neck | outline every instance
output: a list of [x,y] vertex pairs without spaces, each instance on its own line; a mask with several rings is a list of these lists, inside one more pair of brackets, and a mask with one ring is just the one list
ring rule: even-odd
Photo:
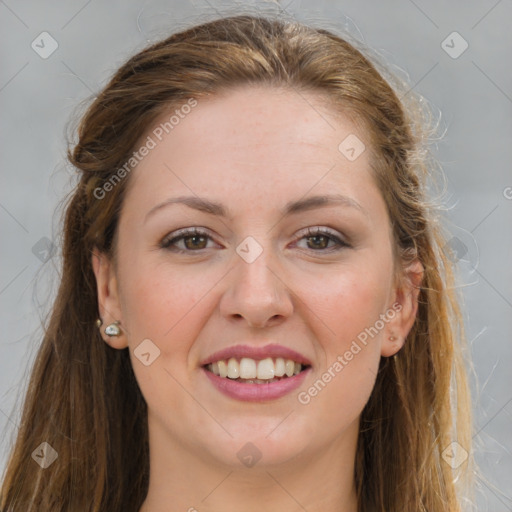
[[210,459],[204,453],[195,453],[193,448],[172,441],[162,428],[150,421],[150,478],[148,494],[140,512],[213,512],[221,510],[225,512],[254,512],[264,510],[271,512],[301,510],[312,512],[358,512],[354,476],[355,449],[357,444],[357,422],[350,426],[336,442],[313,450],[314,454],[306,450],[289,461],[272,465],[263,465],[263,459],[250,468],[229,466]]

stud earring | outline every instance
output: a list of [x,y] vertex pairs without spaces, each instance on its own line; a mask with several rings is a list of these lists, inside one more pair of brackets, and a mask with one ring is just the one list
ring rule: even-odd
[[389,339],[389,341],[393,341],[392,342],[396,340],[395,336],[390,336]]
[[107,336],[111,337],[118,336],[121,334],[121,330],[119,326],[119,323],[120,322],[116,321],[106,326],[104,330],[104,332]]
[[[107,336],[111,337],[118,336],[121,334],[121,330],[119,326],[119,322],[115,321],[105,327],[104,332]],[[96,321],[96,326],[100,329],[103,323],[102,321],[99,317]]]

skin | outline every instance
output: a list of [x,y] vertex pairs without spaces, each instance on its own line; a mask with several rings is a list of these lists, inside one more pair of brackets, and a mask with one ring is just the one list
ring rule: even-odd
[[[94,251],[93,264],[97,280],[100,313],[105,324],[118,320],[122,327],[122,336],[103,339],[118,350],[129,347],[134,371],[148,406],[150,441],[150,487],[141,512],[183,511],[187,510],[241,512],[298,510],[356,512],[357,504],[353,474],[359,416],[372,391],[380,358],[392,356],[400,349],[415,319],[422,267],[417,261],[405,269],[400,285],[394,279],[391,229],[385,203],[371,175],[368,150],[351,162],[338,149],[340,142],[353,133],[369,147],[370,141],[348,118],[332,117],[317,96],[290,91],[251,86],[203,99],[133,170],[119,222],[116,260]],[[242,343],[258,346],[276,342],[300,352],[312,362],[312,370],[300,389],[271,402],[250,403],[228,398],[215,389],[198,364],[212,352]],[[306,406],[296,396],[313,385],[362,332],[398,303],[401,309]],[[284,216],[280,212],[286,203],[315,195],[340,193],[359,203],[360,209],[339,203]],[[233,214],[224,218],[177,204],[162,206],[148,216],[148,212],[171,197],[198,196],[222,203]],[[212,238],[181,239],[174,245],[189,252],[181,255],[159,245],[168,235],[189,227],[204,228]],[[237,245],[251,235],[264,250],[253,263],[247,263],[236,252]],[[143,365],[133,352],[143,339],[150,339],[161,352],[150,366]],[[236,455],[248,441],[255,445],[262,457],[251,469],[242,464]],[[323,227],[352,246],[338,248],[335,239],[308,237],[307,228]],[[167,112],[154,126],[170,117]]]

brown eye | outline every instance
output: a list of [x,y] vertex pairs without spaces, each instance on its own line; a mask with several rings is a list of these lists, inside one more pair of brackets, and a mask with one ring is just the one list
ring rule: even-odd
[[310,236],[306,238],[311,241],[313,246],[309,248],[318,249],[326,249],[329,243],[330,239],[331,238],[324,235],[313,235],[315,236]]
[[[197,229],[190,229],[188,230],[183,230],[175,236],[165,238],[160,244],[161,248],[176,252],[196,252],[207,248],[208,241],[212,239],[209,234]],[[177,245],[182,242],[181,246]]]
[[307,249],[318,252],[330,252],[340,250],[350,246],[349,244],[342,240],[334,233],[324,228],[308,228],[307,232],[300,240],[307,240]]
[[190,236],[186,236],[181,238],[184,240],[184,244],[187,249],[201,249],[205,248],[205,242],[207,239],[207,237],[200,235],[194,235]]

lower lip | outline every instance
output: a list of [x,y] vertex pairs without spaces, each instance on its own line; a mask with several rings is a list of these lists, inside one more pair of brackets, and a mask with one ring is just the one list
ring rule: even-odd
[[243,383],[227,378],[223,378],[203,368],[204,372],[216,388],[225,395],[238,400],[254,402],[260,402],[272,400],[280,398],[290,393],[299,387],[311,369],[309,367],[296,375],[279,380],[271,383],[255,384]]

